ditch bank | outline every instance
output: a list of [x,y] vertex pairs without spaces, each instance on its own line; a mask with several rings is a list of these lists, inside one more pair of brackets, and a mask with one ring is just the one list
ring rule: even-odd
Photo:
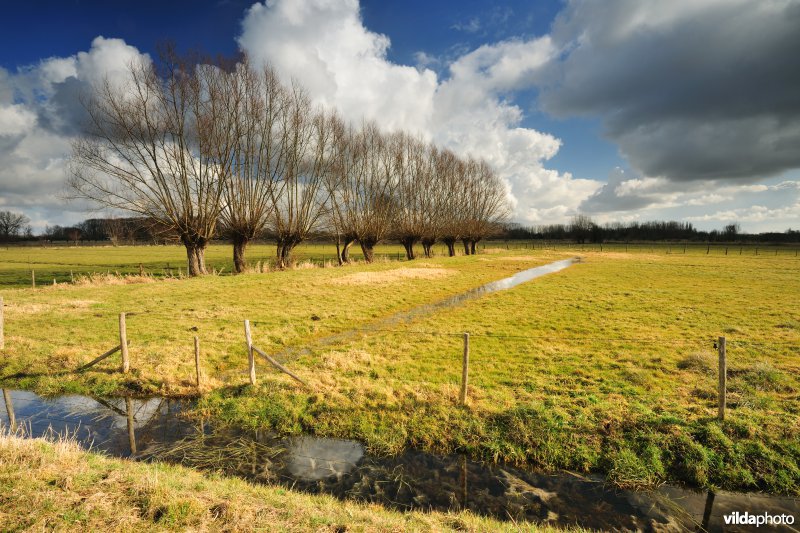
[[376,503],[395,510],[469,511],[503,520],[524,521],[557,526],[575,525],[600,530],[686,530],[701,527],[708,531],[737,531],[736,526],[725,524],[725,515],[738,513],[800,516],[800,502],[795,499],[754,493],[702,492],[666,485],[652,491],[615,490],[597,478],[566,473],[542,473],[499,464],[487,464],[469,460],[461,455],[434,455],[410,449],[396,456],[373,456],[357,441],[321,438],[305,435],[282,437],[268,432],[239,430],[190,419],[183,414],[193,406],[187,401],[160,398],[140,399],[118,398],[106,399],[72,395],[44,398],[27,391],[5,390],[5,408],[0,416],[3,427],[14,424],[25,437],[68,436],[86,448],[109,455],[147,461],[164,461],[316,494],[323,493],[342,499]]

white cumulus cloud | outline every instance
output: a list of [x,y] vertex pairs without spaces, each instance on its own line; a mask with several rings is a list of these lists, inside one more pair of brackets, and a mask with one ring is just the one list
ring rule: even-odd
[[576,211],[581,202],[601,186],[601,182],[579,179],[544,167],[543,162],[557,154],[561,141],[551,135],[521,126],[523,110],[510,100],[509,94],[530,82],[557,51],[548,37],[525,41],[511,40],[483,46],[458,58],[449,64],[449,77],[442,79],[422,65],[430,62],[427,55],[417,68],[393,63],[387,57],[390,38],[370,31],[363,25],[357,0],[271,0],[251,7],[243,20],[239,44],[256,62],[271,62],[285,77],[299,80],[318,102],[338,108],[350,120],[358,121],[363,117],[376,120],[386,129],[405,129],[425,136],[460,153],[487,158],[507,184],[517,220],[529,223],[549,222],[563,219]]
[[79,203],[66,205],[61,198],[65,179],[66,163],[69,156],[71,139],[83,119],[83,111],[79,95],[90,85],[107,77],[114,83],[123,83],[128,66],[132,61],[149,61],[148,57],[120,39],[96,37],[88,50],[69,57],[44,59],[39,63],[12,73],[0,69],[0,208],[24,213],[29,216],[35,229],[40,231],[47,224],[68,224],[86,217],[85,205]]

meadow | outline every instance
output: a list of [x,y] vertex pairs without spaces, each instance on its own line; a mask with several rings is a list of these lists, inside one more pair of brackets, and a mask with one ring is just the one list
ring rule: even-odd
[[[31,287],[31,270],[39,286],[72,282],[81,277],[103,275],[146,275],[158,278],[180,277],[186,274],[186,257],[184,247],[176,245],[132,245],[112,246],[106,243],[30,243],[26,245],[12,245],[0,246],[0,288]],[[637,243],[575,244],[562,242],[520,241],[484,241],[478,244],[478,250],[497,249],[511,251],[527,250],[576,252],[593,251],[687,255],[773,256],[788,257],[800,257],[800,246],[790,245],[681,243],[667,244]],[[305,242],[294,249],[293,257],[296,263],[308,263],[319,266],[336,264],[336,248],[332,242]],[[274,269],[276,252],[275,244],[267,242],[254,242],[248,247],[247,260],[253,269],[264,270]],[[226,244],[213,244],[207,249],[206,259],[209,270],[223,275],[230,274],[233,269],[231,245]],[[405,252],[400,244],[382,244],[375,247],[376,261],[405,261]],[[351,246],[351,259],[356,262],[364,260],[358,244]],[[436,256],[446,256],[446,247],[440,243],[432,247]],[[420,248],[417,255],[423,255]]]
[[[800,494],[800,261],[790,249],[737,249],[667,246],[588,246],[508,249],[494,244],[475,256],[317,268],[302,263],[292,270],[187,279],[105,275],[52,286],[4,289],[7,345],[0,361],[0,384],[48,393],[201,395],[197,414],[236,425],[359,439],[374,453],[393,453],[410,446],[438,453],[461,451],[474,458],[545,468],[603,473],[621,487],[648,487],[667,481],[689,485]],[[578,254],[583,260],[566,270],[414,319],[370,329],[388,316],[454,295],[525,269]],[[40,250],[37,264],[93,268],[103,263],[111,273],[131,265],[178,260],[182,250],[175,247],[123,247],[111,249]],[[258,385],[249,386],[242,320],[252,321],[254,343],[269,354],[283,354],[282,361],[311,385],[308,389],[258,360]],[[69,371],[116,344],[117,313],[127,311],[132,373],[121,375],[116,357],[80,374]],[[728,339],[729,409],[725,422],[716,421],[716,338],[722,334]],[[458,405],[463,332],[470,332],[471,354],[469,398],[467,406]],[[204,379],[200,392],[195,388],[192,336],[200,337]],[[209,256],[223,261],[228,247],[211,248]],[[4,270],[9,263],[10,250],[0,252]]]

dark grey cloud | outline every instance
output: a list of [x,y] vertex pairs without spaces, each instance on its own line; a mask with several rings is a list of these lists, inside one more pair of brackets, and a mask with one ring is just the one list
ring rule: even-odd
[[556,116],[595,115],[603,118],[607,136],[618,144],[623,155],[643,174],[679,181],[718,179],[753,181],[800,166],[800,0],[682,2],[620,0],[613,2],[571,2],[553,26],[552,38],[565,52],[547,71],[551,81],[540,92],[540,106]]
[[52,84],[52,94],[47,101],[39,105],[37,111],[37,120],[39,126],[49,131],[62,135],[76,135],[83,130],[88,121],[88,114],[82,102],[91,89],[91,84],[86,81],[71,76],[63,81]]
[[618,189],[626,181],[634,177],[626,175],[623,170],[618,168],[611,172],[606,183],[596,192],[581,203],[579,209],[582,213],[591,214],[609,212],[638,210],[646,207],[652,204],[656,201],[653,197],[639,194],[618,194]]

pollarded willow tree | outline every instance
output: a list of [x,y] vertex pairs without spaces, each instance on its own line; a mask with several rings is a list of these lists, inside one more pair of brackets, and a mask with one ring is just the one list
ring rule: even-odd
[[461,237],[464,247],[465,255],[475,254],[477,243],[496,232],[500,226],[507,218],[509,210],[507,195],[504,184],[485,160],[472,161],[467,162],[468,166],[472,166],[472,171],[468,173],[469,179],[465,180],[465,215]]
[[297,83],[288,89],[287,104],[279,117],[285,161],[278,182],[271,190],[272,211],[268,223],[269,230],[275,237],[277,249],[277,264],[280,269],[289,266],[292,250],[303,241],[307,240],[325,214],[328,201],[325,185],[325,180],[334,159],[331,155],[333,149],[334,113],[312,107],[308,94]]
[[221,161],[228,160],[230,171],[223,187],[223,208],[221,213],[222,231],[233,243],[234,272],[241,273],[247,270],[246,251],[248,242],[262,235],[275,210],[275,190],[286,170],[288,138],[292,131],[286,127],[286,115],[291,105],[289,92],[280,82],[275,71],[268,65],[256,71],[246,59],[231,72],[217,71],[219,93],[217,97],[228,110],[227,116],[235,133],[233,149],[228,152],[218,151],[217,158]]
[[394,192],[397,182],[395,173],[399,135],[384,135],[375,123],[364,123],[358,132],[340,122],[335,125],[333,157],[334,161],[329,170],[329,199],[337,233],[337,247],[343,235],[344,247],[340,253],[340,263],[349,260],[348,248],[353,241],[359,241],[365,261],[373,262],[375,246],[387,238],[394,219],[395,203]]
[[441,235],[440,240],[446,245],[450,258],[456,255],[455,245],[465,230],[469,200],[470,183],[474,176],[473,171],[476,165],[471,164],[473,160],[467,161],[457,157],[453,160],[440,164],[439,179],[444,182],[444,187],[448,192],[446,201],[442,205],[440,213]]
[[432,247],[438,240],[444,240],[449,223],[447,218],[450,213],[448,207],[452,204],[453,184],[452,178],[458,159],[454,153],[447,149],[439,149],[432,143],[428,148],[426,165],[429,178],[425,183],[421,203],[422,213],[424,222],[422,236],[420,240],[425,257],[432,258]]
[[352,178],[364,170],[363,155],[357,148],[355,140],[356,132],[352,125],[344,122],[340,117],[334,114],[331,118],[332,149],[331,154],[331,162],[324,180],[325,187],[329,198],[329,203],[325,219],[328,227],[331,231],[335,241],[337,260],[340,266],[349,262],[349,252],[350,248],[357,238],[353,230],[351,220],[350,207],[353,203],[350,185]]
[[395,148],[397,152],[397,176],[396,201],[397,205],[393,227],[394,238],[403,245],[408,260],[415,259],[414,245],[419,242],[424,233],[426,221],[425,203],[424,199],[426,190],[432,177],[427,159],[428,153],[427,144],[421,140],[402,133]]
[[210,65],[198,68],[196,63],[183,60],[171,51],[165,51],[157,63],[141,61],[129,64],[127,81],[116,84],[107,79],[94,87],[84,101],[88,119],[84,132],[73,144],[68,183],[74,197],[89,199],[101,207],[129,212],[146,217],[178,237],[186,249],[189,275],[206,274],[205,250],[216,229],[222,206],[223,185],[230,169],[227,164],[216,159],[213,154],[233,148],[234,138],[224,107],[216,104],[209,88]]

